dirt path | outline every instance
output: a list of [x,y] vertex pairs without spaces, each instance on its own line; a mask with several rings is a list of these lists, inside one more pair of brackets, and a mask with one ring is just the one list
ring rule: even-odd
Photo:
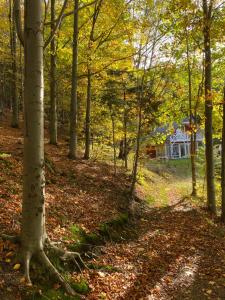
[[87,299],[100,299],[95,295],[106,295],[106,299],[122,299],[126,300],[135,299],[160,299],[164,300],[173,299],[225,299],[225,251],[224,228],[220,225],[212,222],[205,213],[191,206],[189,202],[185,200],[171,207],[146,210],[141,219],[134,224],[138,230],[139,234],[138,239],[129,241],[119,244],[108,244],[103,251],[107,254],[100,257],[96,262],[100,264],[109,264],[117,267],[122,271],[110,274],[99,272],[94,272],[88,275],[88,279],[93,282],[94,291],[89,295]]

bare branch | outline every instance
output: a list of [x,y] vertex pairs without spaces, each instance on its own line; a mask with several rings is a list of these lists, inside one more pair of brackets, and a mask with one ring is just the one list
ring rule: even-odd
[[[95,0],[91,2],[81,6],[81,7],[78,8],[78,11],[82,10],[90,6],[95,4],[97,1],[98,0]],[[74,14],[74,10],[72,11],[70,11],[62,15],[61,20],[65,19],[64,18]],[[45,25],[47,26],[51,25],[51,22],[46,22]],[[58,21],[56,20],[53,22],[55,23]],[[76,13],[76,10],[75,11]]]
[[18,37],[22,45],[24,46],[24,33],[22,28],[21,13],[20,0],[15,0],[14,3],[14,16],[16,25],[16,29]]
[[54,30],[52,31],[50,35],[46,41],[44,45],[44,50],[47,47],[54,37],[56,33],[56,32],[60,26],[62,21],[62,17],[67,5],[68,1],[69,0],[64,0],[64,2],[62,8],[58,17],[56,23]]

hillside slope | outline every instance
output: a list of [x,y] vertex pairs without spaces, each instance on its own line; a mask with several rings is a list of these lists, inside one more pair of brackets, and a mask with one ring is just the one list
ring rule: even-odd
[[[71,161],[67,158],[67,146],[65,142],[61,141],[58,146],[49,146],[46,139],[46,186],[47,230],[52,240],[71,249],[75,248],[83,253],[83,257],[89,268],[80,271],[70,265],[63,275],[70,276],[70,282],[81,282],[77,289],[86,294],[85,299],[165,299],[225,299],[225,232],[224,227],[212,220],[205,212],[190,204],[189,199],[183,197],[177,192],[172,193],[173,185],[165,197],[170,196],[168,201],[153,203],[149,207],[141,201],[137,204],[139,208],[139,214],[130,221],[126,213],[128,199],[127,192],[129,185],[129,177],[120,170],[116,178],[110,165],[101,163],[81,160]],[[0,233],[17,234],[19,230],[22,192],[22,132],[18,129],[11,129],[5,124],[0,129],[0,215]],[[32,270],[34,286],[30,287],[25,286],[22,279],[22,272],[18,265],[19,261],[19,247],[11,242],[0,240],[0,299],[76,299],[65,296],[59,285],[49,284],[45,274],[36,269]],[[155,174],[154,180],[149,182],[151,192],[160,199],[163,189],[169,188],[169,181]],[[61,264],[56,260],[55,264],[64,272]]]

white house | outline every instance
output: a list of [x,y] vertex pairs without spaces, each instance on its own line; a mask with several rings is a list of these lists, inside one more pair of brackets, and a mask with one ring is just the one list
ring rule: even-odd
[[[188,119],[184,119],[180,126],[174,123],[173,128],[173,133],[167,135],[166,139],[164,144],[160,144],[150,145],[147,146],[147,154],[152,158],[178,159],[190,157],[191,134],[190,133],[190,124]],[[199,128],[196,133],[196,149],[203,144],[203,133]],[[165,134],[167,133],[168,129],[164,127],[156,130],[158,133]]]

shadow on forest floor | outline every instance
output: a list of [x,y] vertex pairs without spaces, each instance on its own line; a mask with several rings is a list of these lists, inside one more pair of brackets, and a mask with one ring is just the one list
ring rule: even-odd
[[[108,239],[101,247],[101,254],[92,261],[95,265],[112,266],[112,270],[83,270],[81,276],[89,282],[91,291],[86,298],[90,300],[105,299],[122,299],[126,300],[153,299],[225,299],[225,227],[211,219],[207,213],[191,205],[188,199],[178,199],[171,201],[173,205],[159,208],[149,207],[142,202],[137,203],[138,216],[122,228],[122,235],[119,242]],[[46,150],[51,166],[46,168],[47,174],[46,196],[47,216],[47,226],[50,237],[54,240],[69,243],[65,238],[70,236],[72,224],[77,224],[88,233],[94,233],[100,225],[116,218],[127,209],[127,192],[129,185],[128,177],[120,170],[114,177],[112,168],[106,164],[79,160],[71,162],[67,157],[67,145],[63,142],[57,147],[46,144]],[[11,233],[16,233],[19,229],[21,206],[22,142],[20,129],[0,128],[0,152],[11,154],[0,159],[1,176],[0,215],[0,228],[2,232]],[[13,265],[16,261],[12,258],[6,263],[7,253],[18,251],[13,245],[0,245],[0,256],[3,268],[0,272],[0,298],[9,299],[20,299],[19,279],[22,275],[19,271],[13,270]]]
[[[225,299],[225,243],[224,239],[225,233],[224,228],[219,224],[213,223],[202,211],[192,208],[188,201],[182,201],[177,205],[175,205],[169,209],[167,208],[152,209],[144,216],[144,220],[140,224],[139,230],[140,234],[135,246],[131,260],[134,264],[136,269],[134,279],[127,291],[122,295],[121,299],[140,299],[147,296],[151,299]],[[131,246],[128,243],[127,248]]]

